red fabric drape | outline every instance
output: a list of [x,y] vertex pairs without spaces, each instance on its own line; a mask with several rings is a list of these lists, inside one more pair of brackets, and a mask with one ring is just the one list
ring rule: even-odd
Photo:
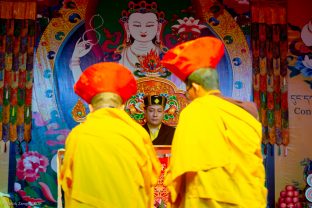
[[287,35],[286,12],[286,8],[277,4],[273,5],[266,5],[262,2],[261,4],[253,5],[251,10],[252,20],[252,36],[251,40],[252,44],[253,68],[253,83],[254,99],[259,109],[260,118],[263,125],[263,143],[266,144],[288,145],[289,141],[288,116],[287,85],[287,52],[288,48]]
[[16,140],[29,142],[31,138],[31,102],[32,92],[33,70],[33,66],[35,31],[36,2],[0,1],[0,78],[0,140],[7,141],[16,141]]

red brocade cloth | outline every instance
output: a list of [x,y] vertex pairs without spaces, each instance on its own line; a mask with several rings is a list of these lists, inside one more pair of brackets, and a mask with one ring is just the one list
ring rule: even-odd
[[287,58],[288,44],[287,39],[286,8],[278,5],[264,5],[256,4],[252,6],[252,37],[253,71],[253,90],[254,100],[258,107],[259,111],[260,120],[263,126],[263,136],[262,140],[263,144],[274,144],[287,146],[289,142],[288,113],[288,107],[287,96],[288,92],[287,83]]
[[0,75],[1,79],[0,83],[0,140],[5,142],[9,141],[14,142],[18,140],[19,144],[24,141],[28,143],[31,139],[32,105],[33,63],[35,41],[36,1],[32,0],[28,1],[0,1],[0,23],[1,27],[0,40]]
[[168,166],[170,157],[170,146],[166,146],[160,147],[155,146],[157,154],[158,154],[159,160],[162,166],[161,172],[156,186],[155,185],[154,194],[154,201],[155,199],[154,206],[156,208],[167,207],[167,204],[169,200],[169,192],[167,188],[164,184],[164,173]]

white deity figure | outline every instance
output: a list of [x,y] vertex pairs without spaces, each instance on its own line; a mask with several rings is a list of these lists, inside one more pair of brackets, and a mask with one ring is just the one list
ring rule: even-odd
[[159,56],[161,52],[165,52],[160,48],[160,34],[162,27],[162,23],[160,23],[156,14],[151,12],[146,13],[134,12],[129,15],[128,19],[124,23],[124,28],[126,36],[126,46],[122,48],[121,53],[121,58],[119,62],[127,67],[133,71],[139,67],[140,62],[140,58],[146,56],[150,53],[154,53],[157,56]]

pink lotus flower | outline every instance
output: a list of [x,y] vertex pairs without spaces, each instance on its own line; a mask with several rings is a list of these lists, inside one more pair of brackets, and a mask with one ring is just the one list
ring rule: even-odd
[[19,180],[25,180],[28,182],[32,182],[36,181],[39,177],[40,172],[46,172],[47,164],[48,166],[49,162],[47,158],[37,152],[30,151],[24,153],[17,163],[17,170],[16,174]]
[[205,25],[199,24],[199,19],[195,19],[192,17],[184,17],[182,21],[182,19],[179,19],[177,20],[179,24],[174,25],[170,28],[172,28],[173,33],[179,35],[179,39],[180,39],[184,41],[194,39],[198,37],[199,37],[200,34],[202,29],[208,27]]

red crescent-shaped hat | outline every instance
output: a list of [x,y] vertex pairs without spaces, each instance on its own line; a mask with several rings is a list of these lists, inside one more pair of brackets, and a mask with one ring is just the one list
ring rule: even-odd
[[111,62],[102,62],[89,66],[81,75],[79,79],[74,86],[74,92],[78,95],[88,103],[90,104],[93,97],[98,94],[104,92],[110,92],[118,94],[124,102],[133,95],[137,93],[137,84],[135,79],[131,71],[122,65],[117,63]]
[[185,81],[190,74],[196,70],[200,68],[205,68],[216,69],[217,64],[218,64],[224,54],[224,46],[221,40],[216,38],[206,36],[208,37],[203,37],[193,40],[185,42],[176,46],[168,51],[164,56],[161,62],[164,67],[165,67],[183,81]]

